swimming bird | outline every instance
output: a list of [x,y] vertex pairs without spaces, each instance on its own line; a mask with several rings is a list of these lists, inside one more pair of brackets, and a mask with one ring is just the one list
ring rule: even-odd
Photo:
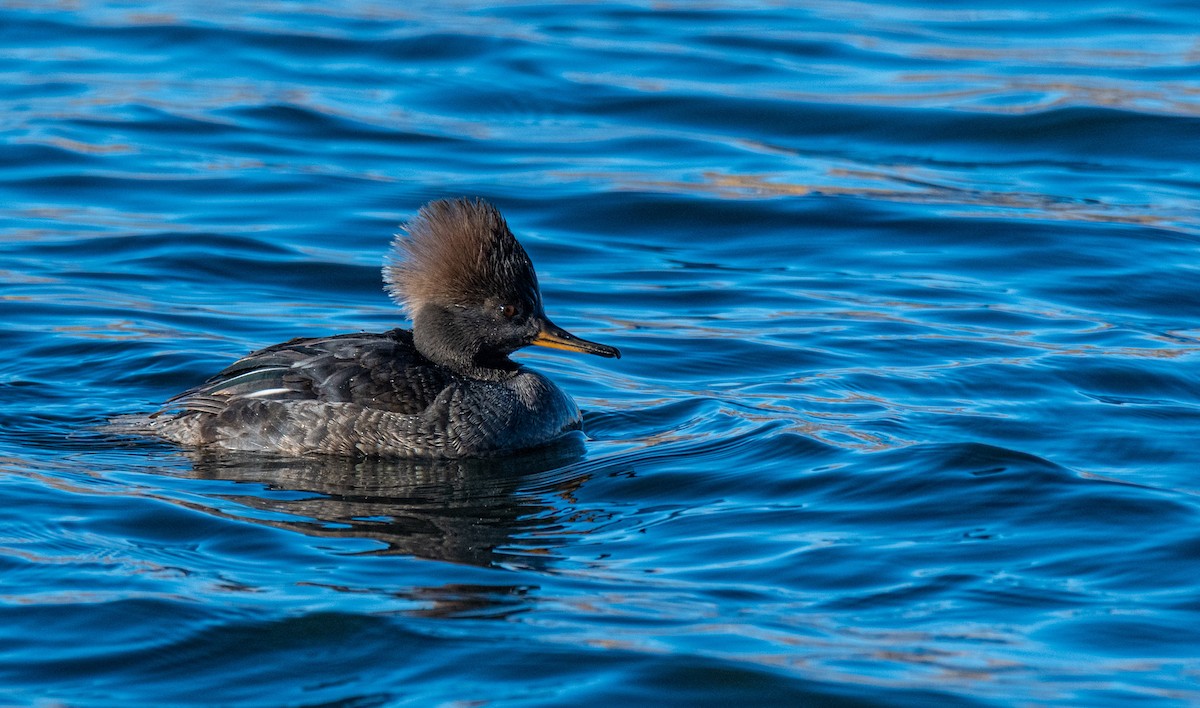
[[539,446],[581,427],[581,414],[570,397],[544,376],[513,361],[509,355],[529,344],[617,358],[617,348],[579,338],[558,327],[546,316],[533,264],[496,207],[482,200],[437,200],[424,205],[396,239],[383,271],[386,288],[411,319],[413,329],[296,339],[264,348],[238,360],[205,383],[175,396],[146,421],[149,433],[184,445],[296,455],[323,453],[363,456],[420,457],[474,457]]

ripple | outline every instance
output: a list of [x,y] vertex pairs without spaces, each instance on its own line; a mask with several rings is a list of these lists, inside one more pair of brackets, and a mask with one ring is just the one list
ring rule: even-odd
[[[236,13],[201,5],[4,4],[0,19],[11,62],[0,70],[0,184],[7,208],[0,217],[0,489],[0,671],[11,701],[114,704],[205,699],[217,703],[613,703],[1111,705],[1198,702],[1188,657],[1196,623],[1198,350],[1196,108],[1194,9],[1168,1],[1121,7],[927,7],[823,0],[798,10],[769,3],[396,6],[362,0],[325,7],[270,1]],[[463,194],[495,200],[537,264],[548,313],[567,328],[623,349],[620,362],[529,350],[520,361],[550,376],[584,408],[586,438],[514,458],[449,464],[194,454],[105,426],[114,416],[144,412],[250,350],[297,336],[386,329],[405,323],[380,286],[379,264],[397,227],[427,199]]]

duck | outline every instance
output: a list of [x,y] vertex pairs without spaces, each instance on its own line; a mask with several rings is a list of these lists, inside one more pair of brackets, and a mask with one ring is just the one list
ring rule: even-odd
[[362,457],[442,458],[487,457],[546,445],[581,428],[581,413],[572,398],[545,376],[511,359],[513,352],[530,345],[619,359],[618,348],[580,338],[554,324],[546,315],[534,265],[497,208],[483,199],[441,199],[424,204],[395,238],[383,268],[385,288],[411,321],[411,329],[294,339],[249,353],[203,383],[171,398],[146,420],[149,434],[188,447],[301,456],[326,454]]

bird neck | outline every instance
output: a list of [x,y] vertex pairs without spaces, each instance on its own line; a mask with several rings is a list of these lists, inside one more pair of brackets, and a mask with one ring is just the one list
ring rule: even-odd
[[519,367],[506,354],[488,349],[470,327],[448,309],[425,304],[413,316],[413,345],[420,354],[435,364],[445,367],[466,378],[490,381],[506,380],[517,373]]

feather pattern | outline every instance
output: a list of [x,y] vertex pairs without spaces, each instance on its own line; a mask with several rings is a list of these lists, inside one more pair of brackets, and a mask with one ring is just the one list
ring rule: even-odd
[[494,206],[482,200],[459,199],[434,201],[422,207],[417,215],[393,241],[392,251],[383,270],[389,294],[413,317],[420,304],[427,302],[453,303],[466,301],[479,302],[493,295],[508,299],[537,298],[538,280],[530,258],[510,230],[504,218]]
[[235,362],[210,380],[169,400],[148,424],[155,434],[187,445],[214,445],[228,449],[271,450],[292,455],[319,453],[358,455],[462,457],[480,455],[542,444],[580,426],[580,414],[572,401],[542,375],[523,369],[506,381],[494,382],[466,379],[425,359],[412,345],[412,333],[398,328],[389,332],[294,340],[257,351]]
[[296,339],[259,350],[235,362],[203,384],[177,395],[144,422],[148,432],[182,444],[299,455],[321,453],[357,455],[463,457],[540,446],[580,426],[580,413],[571,399],[544,377],[513,362],[507,355],[523,346],[537,344],[613,357],[620,354],[615,348],[579,339],[554,325],[545,316],[532,263],[496,208],[482,200],[433,201],[422,208],[395,242],[383,274],[390,294],[409,312],[414,329]]

